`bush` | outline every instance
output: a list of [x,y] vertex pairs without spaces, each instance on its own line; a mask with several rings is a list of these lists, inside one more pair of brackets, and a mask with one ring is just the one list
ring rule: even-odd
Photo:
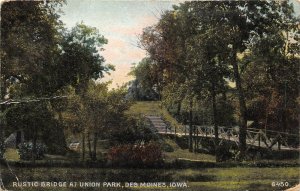
[[123,123],[122,128],[116,128],[115,131],[111,132],[110,136],[106,138],[111,140],[112,145],[121,144],[133,144],[138,141],[142,141],[149,142],[152,140],[157,140],[158,136],[151,131],[150,127],[151,125],[149,121],[144,119],[145,118],[137,117],[131,117],[133,118],[128,118],[124,124]]
[[169,144],[168,143],[164,143],[163,146],[163,151],[168,152],[174,152],[174,148]]
[[64,133],[63,134],[63,129],[64,127],[59,125],[57,121],[51,121],[51,128],[46,128],[42,133],[41,140],[43,140],[43,142],[47,147],[47,153],[57,155],[62,155],[66,154],[67,150],[67,146]]
[[147,166],[151,166],[161,164],[163,160],[162,150],[158,144],[150,142],[151,143],[145,144],[129,144],[117,146],[111,148],[108,153],[107,158],[110,161],[114,164],[121,165],[130,165]]
[[218,162],[221,162],[230,160],[234,158],[235,157],[233,153],[230,150],[230,146],[228,145],[223,144],[219,146],[218,151],[218,156],[217,158]]
[[[19,151],[20,159],[23,160],[28,160],[32,159],[33,149],[33,143],[31,142],[24,142],[19,145]],[[43,158],[46,151],[46,147],[45,145],[41,143],[37,143],[36,146],[36,153],[34,155],[36,160],[39,160]]]

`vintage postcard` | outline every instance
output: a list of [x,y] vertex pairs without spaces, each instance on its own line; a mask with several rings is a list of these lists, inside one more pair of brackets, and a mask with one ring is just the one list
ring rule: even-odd
[[300,191],[299,94],[300,32],[300,0],[207,1],[157,0],[106,1],[102,0],[43,0],[39,1],[1,0],[0,95],[0,191],[16,190],[33,191],[47,190],[56,191],[130,190],[239,191]]

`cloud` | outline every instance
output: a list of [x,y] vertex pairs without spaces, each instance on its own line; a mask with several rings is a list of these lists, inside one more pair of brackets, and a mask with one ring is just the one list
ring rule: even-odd
[[109,88],[116,88],[133,79],[133,77],[128,75],[129,72],[133,62],[138,62],[143,58],[146,56],[146,52],[134,46],[128,42],[124,41],[124,38],[108,37],[108,44],[104,46],[105,50],[100,54],[104,56],[105,60],[106,58],[106,63],[110,63],[114,65],[116,70],[112,72],[111,71],[111,75],[105,75],[103,79],[100,80],[100,82],[113,81]]
[[105,49],[102,53],[101,51],[101,55],[103,55],[107,62],[112,63],[116,63],[116,60],[124,55],[121,54],[121,50],[127,48],[127,44],[121,39],[112,38],[108,38],[108,44],[104,46],[104,50]]
[[148,14],[139,15],[139,17],[130,17],[130,24],[126,23],[119,24],[113,23],[107,28],[105,36],[108,40],[108,44],[104,46],[105,50],[100,54],[104,56],[106,63],[110,63],[116,66],[116,71],[111,72],[111,75],[107,75],[102,79],[100,79],[100,82],[113,81],[109,88],[115,88],[133,79],[133,76],[126,75],[130,72],[131,65],[132,63],[136,63],[143,59],[146,55],[146,51],[143,50],[137,47],[138,37],[142,33],[144,28],[152,25],[158,22],[158,18],[152,13],[146,13]]
[[131,64],[132,62],[136,62],[140,60],[145,57],[146,53],[145,51],[138,48],[132,43],[124,41],[125,40],[114,38],[108,38],[109,41],[107,45],[104,46],[104,51],[99,54],[103,55],[106,60],[107,63],[111,63],[116,65],[119,64]]
[[69,1],[67,5],[62,7],[64,13],[61,17],[68,28],[72,27],[76,22],[84,21],[86,25],[97,27],[101,33],[108,39],[108,44],[104,46],[105,50],[100,52],[101,55],[105,57],[106,63],[110,63],[116,66],[116,71],[109,76],[105,75],[104,79],[100,79],[100,81],[104,81],[113,80],[112,87],[117,87],[117,84],[121,85],[123,82],[127,82],[133,78],[126,75],[130,71],[131,63],[135,62],[136,63],[146,56],[146,52],[136,47],[138,40],[137,36],[140,35],[145,27],[155,24],[158,20],[158,16],[162,10],[170,9],[177,0],[173,0],[169,2],[165,1],[144,1],[140,0],[132,1],[111,1],[93,0],[87,1],[77,0],[73,0]]
[[108,40],[108,44],[104,46],[105,50],[102,54],[105,58],[108,63],[116,64],[130,64],[134,62],[138,62],[139,61],[146,56],[146,52],[137,47],[137,43],[138,39],[137,36],[142,33],[143,29],[148,26],[152,25],[157,22],[157,18],[153,15],[147,15],[142,17],[137,18],[134,25],[130,25],[112,26],[110,29],[110,34],[105,36]]
[[159,20],[153,15],[154,16],[146,16],[138,18],[135,25],[133,26],[125,26],[127,25],[119,26],[114,26],[110,28],[110,31],[123,36],[128,37],[135,37],[140,34],[142,34],[143,28],[150,26],[154,24]]
[[128,64],[118,64],[120,65],[116,65],[115,71],[110,74],[112,75],[105,74],[105,77],[97,81],[99,82],[103,82],[112,81],[112,83],[109,88],[112,89],[112,88],[116,88],[119,86],[121,86],[127,82],[128,82],[134,79],[134,77],[133,76],[129,76],[128,73],[130,72],[131,68],[132,65]]

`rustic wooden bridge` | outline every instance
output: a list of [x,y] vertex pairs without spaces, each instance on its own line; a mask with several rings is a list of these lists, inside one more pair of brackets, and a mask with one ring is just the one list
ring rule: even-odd
[[[267,148],[271,150],[293,150],[300,151],[299,142],[296,145],[294,140],[299,141],[299,135],[300,134],[293,134],[285,132],[276,131],[259,129],[251,128],[247,128],[246,137],[246,142],[248,146],[256,147],[260,147]],[[152,131],[162,135],[189,136],[189,126],[185,125],[181,126],[182,131],[180,132],[176,129],[172,128],[164,122],[164,120],[159,116],[153,116],[147,115],[149,116],[144,116],[151,122],[152,126]],[[219,140],[219,144],[223,144],[226,141],[232,142],[238,146],[239,144],[239,127],[233,127],[229,128],[227,127],[219,126],[218,128]],[[193,128],[193,138],[215,138],[215,131],[213,126],[199,126],[195,125]]]

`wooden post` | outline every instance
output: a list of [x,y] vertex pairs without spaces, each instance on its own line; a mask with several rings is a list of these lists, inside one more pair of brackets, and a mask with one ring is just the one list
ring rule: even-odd
[[196,137],[197,141],[197,149],[199,149],[199,130],[197,126],[197,139]]
[[175,130],[174,133],[176,137],[176,135],[177,125],[176,127],[175,125]]
[[281,150],[281,136],[279,136],[278,143],[278,150]]
[[230,130],[229,128],[226,132],[228,136],[229,142],[230,140]]
[[259,149],[261,147],[261,143],[260,145],[261,140],[260,135],[260,131],[257,133],[259,133],[258,138],[258,143]]
[[186,134],[186,124],[185,126],[185,136]]

